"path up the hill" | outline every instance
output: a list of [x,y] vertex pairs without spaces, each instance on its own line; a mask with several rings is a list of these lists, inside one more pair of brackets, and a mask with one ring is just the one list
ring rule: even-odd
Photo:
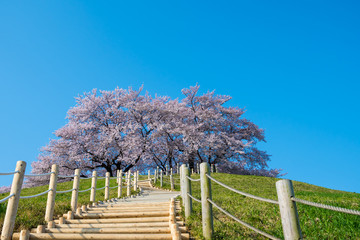
[[75,214],[70,212],[59,219],[51,222],[46,226],[40,226],[30,231],[21,230],[21,233],[13,233],[13,240],[34,239],[61,239],[78,240],[91,239],[95,240],[124,239],[155,239],[159,240],[164,239],[189,239],[189,235],[184,224],[178,215],[181,209],[179,202],[170,200],[178,196],[179,192],[170,192],[149,187],[149,181],[144,181],[139,183],[142,190],[139,196],[130,197],[122,199],[115,199],[105,202],[101,202],[91,207],[83,207],[83,211],[79,211]]

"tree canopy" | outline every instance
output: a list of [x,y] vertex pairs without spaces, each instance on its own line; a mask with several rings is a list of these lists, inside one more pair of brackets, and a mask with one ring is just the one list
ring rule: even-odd
[[137,90],[116,88],[112,91],[99,91],[95,89],[76,98],[76,105],[68,111],[66,125],[55,131],[56,138],[51,140],[47,146],[43,147],[37,161],[32,163],[33,172],[37,173],[49,170],[52,164],[59,164],[61,174],[73,174],[73,169],[80,168],[82,176],[89,176],[92,170],[103,172],[110,172],[113,176],[117,170],[127,171],[132,168],[142,170],[157,166],[165,170],[166,165],[173,167],[178,163],[187,163],[192,167],[197,163],[206,162],[217,165],[220,171],[231,173],[276,176],[280,173],[280,169],[269,169],[267,164],[270,159],[267,153],[258,149],[255,145],[260,141],[264,141],[264,131],[252,122],[243,117],[244,110],[240,108],[224,106],[232,97],[223,95],[216,95],[214,91],[199,95],[199,86],[197,85],[182,90],[183,98],[174,100],[167,96],[151,96],[147,93],[142,94],[143,88]]

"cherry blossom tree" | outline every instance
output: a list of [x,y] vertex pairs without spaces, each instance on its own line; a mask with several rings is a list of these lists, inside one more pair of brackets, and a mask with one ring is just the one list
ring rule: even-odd
[[265,141],[264,136],[264,131],[260,129],[252,122],[242,117],[244,110],[236,107],[228,107],[224,106],[231,98],[230,96],[216,95],[214,91],[199,96],[199,85],[187,89],[183,89],[184,98],[181,102],[178,126],[179,132],[185,146],[182,159],[192,168],[195,163],[207,162],[211,164],[217,164],[222,171],[236,173],[265,175],[268,173],[272,176],[278,176],[281,170],[276,169],[268,169],[267,163],[270,159],[267,153],[256,148],[256,143],[260,141]]
[[48,145],[43,148],[38,161],[32,164],[33,169],[39,169],[43,170],[50,167],[50,165],[56,163],[61,166],[60,171],[64,173],[72,172],[77,168],[82,169],[82,175],[86,176],[89,175],[91,170],[98,169],[103,169],[113,174],[114,170],[119,169],[123,169],[127,170],[140,160],[142,155],[146,152],[146,139],[150,132],[141,125],[143,118],[146,118],[146,113],[141,111],[140,106],[145,106],[150,98],[146,96],[140,96],[141,89],[138,91],[131,90],[116,89],[113,91],[100,91],[94,90],[90,93],[86,93],[82,96],[76,98],[77,103],[76,106],[70,109],[67,116],[68,122],[65,126],[56,131],[55,134],[58,138],[50,141]]
[[226,106],[227,102],[231,100],[231,96],[216,95],[214,91],[200,95],[198,85],[182,90],[184,96],[181,100],[158,96],[152,97],[147,93],[142,94],[142,87],[135,91],[130,88],[126,90],[118,88],[112,91],[102,91],[94,90],[76,98],[76,105],[68,111],[67,117],[68,121],[66,125],[55,132],[56,139],[51,140],[48,145],[43,148],[38,160],[32,164],[33,173],[47,172],[53,163],[60,164],[60,174],[73,174],[74,169],[79,168],[83,176],[89,176],[92,170],[114,174],[116,170],[121,169],[127,171],[132,168],[143,170],[150,167],[160,166],[164,171],[166,164],[173,168],[176,163],[188,163],[191,168],[197,163],[206,162],[217,165],[224,172],[273,176],[279,176],[280,170],[276,169],[269,169],[267,164],[270,159],[267,153],[258,149],[255,145],[260,141],[264,141],[264,131],[250,121],[243,117],[244,109]]

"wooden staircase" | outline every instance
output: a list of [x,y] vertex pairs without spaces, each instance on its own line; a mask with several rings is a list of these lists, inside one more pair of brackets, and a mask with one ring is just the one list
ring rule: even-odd
[[149,188],[149,182],[144,182],[139,185],[147,189],[143,201],[140,196],[134,198],[122,199],[115,199],[105,202],[96,203],[91,206],[84,206],[75,213],[69,212],[57,220],[49,222],[47,226],[42,225],[30,230],[24,230],[19,233],[14,233],[12,239],[16,240],[35,239],[67,239],[71,240],[90,239],[98,240],[121,239],[155,239],[159,240],[164,239],[189,239],[189,235],[184,224],[178,215],[180,208],[180,204],[173,199],[169,199],[169,193],[165,199],[166,191]]

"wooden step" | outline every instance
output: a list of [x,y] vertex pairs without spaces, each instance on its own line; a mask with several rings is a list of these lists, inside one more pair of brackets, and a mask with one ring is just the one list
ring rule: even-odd
[[[131,218],[144,217],[156,217],[169,216],[169,211],[156,211],[158,212],[153,211],[151,212],[135,212],[115,213],[84,213],[80,215],[78,214],[74,214],[74,218],[77,219],[88,219],[107,218],[128,218],[133,217]],[[67,213],[62,216],[67,217]]]
[[56,229],[57,228],[92,228],[90,227],[97,228],[123,228],[142,227],[169,227],[169,222],[167,221],[165,222],[155,222],[135,223],[103,223],[83,224],[55,224]]
[[[139,239],[158,240],[172,240],[171,234],[99,234],[67,233],[30,233],[29,239],[34,240],[56,239],[61,240],[117,240],[126,240],[124,239],[131,240]],[[12,240],[20,240],[20,233],[14,233]]]
[[136,227],[128,228],[51,228],[47,228],[45,229],[45,233],[85,233],[83,234],[90,233],[98,234],[103,233],[115,233],[122,234],[126,233],[137,234],[143,233],[143,234],[147,233],[151,234],[156,233],[170,233],[170,229],[168,225],[167,227],[150,227],[134,228]]
[[[146,232],[151,232],[149,229],[163,228],[168,229],[169,227],[169,223],[163,222],[159,223],[155,223],[149,224],[141,223],[143,224],[133,224],[129,223],[123,224],[57,224],[52,228],[44,228],[46,233],[55,232],[74,232],[71,230],[77,231],[86,232],[86,229],[109,229],[109,232],[128,232],[130,233],[132,229],[136,229],[133,231],[140,231],[141,233],[140,229],[145,231]],[[186,232],[186,228],[183,224],[183,222],[181,222],[177,224],[179,224],[179,228],[182,232]],[[37,233],[37,230],[38,229],[35,228],[31,229],[32,234],[33,233]]]
[[[30,233],[29,240],[45,240],[49,239],[66,240],[138,240],[142,239],[153,240],[172,240],[171,234],[101,234],[71,233]],[[181,233],[181,239],[189,239],[190,237],[188,233]],[[14,233],[12,239],[15,240],[20,240],[20,233]]]
[[[65,223],[70,224],[85,224],[104,223],[133,223],[152,222],[168,222],[170,217],[167,216],[163,217],[149,217],[129,218],[117,218],[97,219],[69,219],[71,220],[65,219]],[[57,220],[53,221],[57,224],[59,224],[60,220]],[[179,221],[181,220],[180,217],[177,217],[176,220]]]
[[[112,204],[107,206],[91,207],[87,209],[90,210],[107,210],[124,209],[154,209],[165,208],[169,208],[170,205],[168,204],[163,204],[155,206],[134,206],[122,204]],[[181,206],[179,205],[175,205],[179,208]]]
[[[116,209],[92,209],[87,211],[86,213],[107,213],[124,212],[137,212],[139,211],[144,212],[161,211],[168,211],[169,209],[169,207],[162,207],[160,208],[130,208]],[[180,211],[181,210],[180,208],[176,208],[176,211]]]
[[[163,204],[146,204],[138,203],[140,204],[128,203],[106,203],[102,204],[99,204],[99,205],[95,207],[91,207],[90,209],[100,208],[101,209],[106,208],[104,209],[122,208],[130,208],[135,207],[139,208],[156,207],[169,207],[169,203]],[[180,206],[180,204],[177,204],[177,206]]]

